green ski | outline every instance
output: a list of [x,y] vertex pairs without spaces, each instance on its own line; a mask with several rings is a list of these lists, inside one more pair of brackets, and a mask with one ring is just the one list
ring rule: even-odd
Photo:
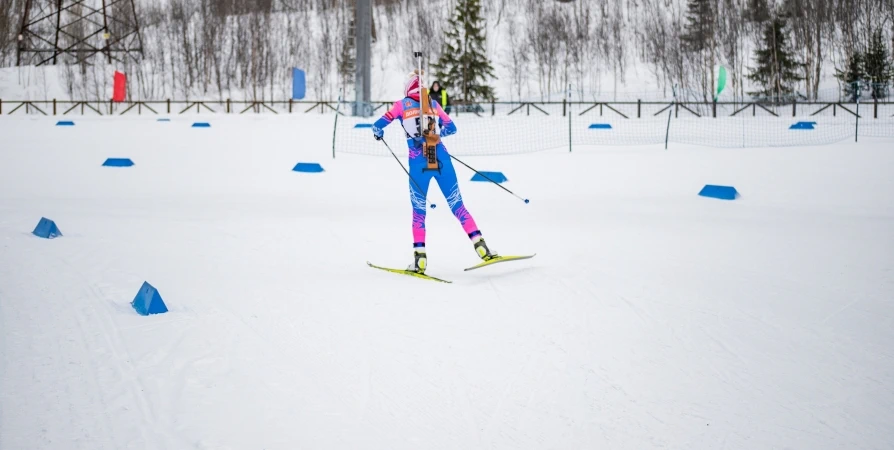
[[497,256],[487,261],[485,261],[474,266],[464,269],[464,271],[468,271],[495,264],[503,262],[528,259],[533,258],[536,254],[531,255],[513,256]]
[[418,278],[430,280],[445,283],[452,283],[451,281],[445,280],[427,275],[407,270],[390,268],[378,266],[368,262],[367,263],[370,267],[393,273],[402,274],[412,276]]

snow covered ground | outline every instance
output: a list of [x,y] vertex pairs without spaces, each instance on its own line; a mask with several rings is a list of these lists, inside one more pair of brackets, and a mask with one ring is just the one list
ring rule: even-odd
[[[473,168],[504,171],[510,181],[504,185],[532,202],[527,205],[490,184],[470,182],[471,172],[458,165],[464,199],[492,247],[503,254],[539,253],[535,259],[462,272],[478,259],[436,188],[428,222],[429,273],[455,281],[451,286],[369,269],[365,261],[403,268],[411,259],[410,207],[406,178],[391,156],[331,155],[331,115],[285,117],[209,117],[212,129],[190,129],[194,116],[161,123],[148,118],[75,118],[75,127],[56,127],[54,118],[2,118],[0,126],[0,449],[654,449],[883,449],[894,440],[894,139],[827,146],[722,150],[696,146],[598,147],[512,156],[464,158]],[[144,280],[158,288],[170,311],[158,316],[141,317],[128,305]],[[696,196],[704,184],[733,184],[743,196],[731,202]],[[42,215],[56,221],[64,236],[48,241],[29,234]],[[297,161],[320,161],[327,172],[312,175],[290,171]],[[100,167],[107,157],[132,157],[133,168]]]

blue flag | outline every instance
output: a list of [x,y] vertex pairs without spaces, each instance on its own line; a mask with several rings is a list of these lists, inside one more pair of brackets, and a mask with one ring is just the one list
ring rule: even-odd
[[305,72],[301,69],[297,68],[293,68],[293,85],[292,98],[297,100],[301,100],[305,97],[306,89],[306,79]]

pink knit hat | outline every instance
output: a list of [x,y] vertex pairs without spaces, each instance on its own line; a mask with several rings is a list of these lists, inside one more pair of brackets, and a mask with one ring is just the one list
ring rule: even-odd
[[419,101],[420,99],[420,86],[418,73],[414,69],[414,71],[408,74],[408,79],[405,86],[405,96],[413,99]]

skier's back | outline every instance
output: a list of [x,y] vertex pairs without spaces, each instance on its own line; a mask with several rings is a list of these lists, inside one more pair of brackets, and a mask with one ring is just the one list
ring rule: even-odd
[[[459,221],[480,258],[486,261],[498,256],[488,248],[476,223],[465,206],[459,189],[457,177],[450,157],[440,138],[449,136],[457,132],[456,126],[438,103],[422,93],[418,72],[410,72],[404,91],[405,97],[393,104],[392,108],[374,123],[372,130],[376,139],[382,139],[385,127],[396,119],[400,121],[405,133],[409,150],[409,184],[412,209],[412,224],[414,255],[414,262],[407,270],[423,273],[427,266],[427,257],[425,247],[426,232],[425,227],[427,195],[430,182],[432,178],[436,180],[453,214]],[[427,100],[428,106],[423,108],[422,97]],[[420,127],[424,132],[420,134]]]

